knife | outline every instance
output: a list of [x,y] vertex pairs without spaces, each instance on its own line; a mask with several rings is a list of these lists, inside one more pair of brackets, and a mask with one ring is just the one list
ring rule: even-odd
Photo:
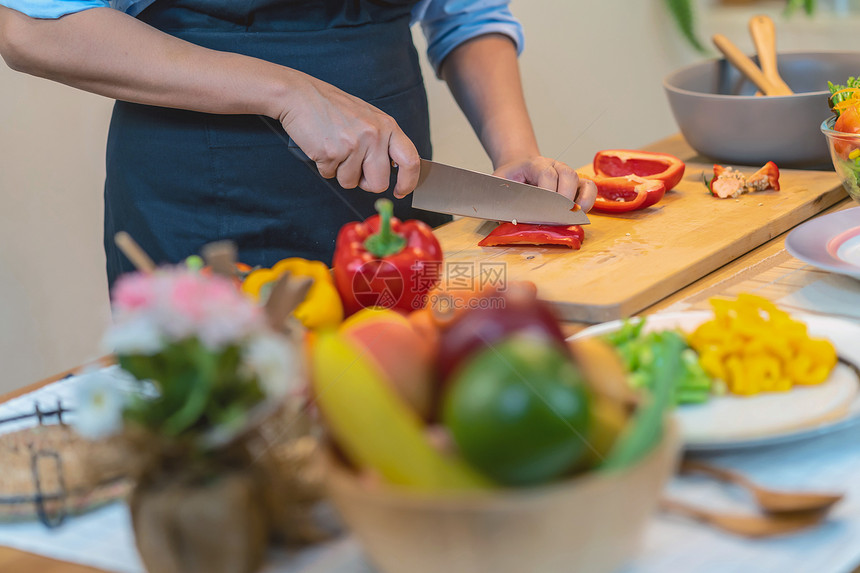
[[490,175],[450,166],[422,159],[418,184],[412,195],[412,207],[417,209],[489,220],[551,225],[577,225],[590,224],[587,215],[571,200],[556,192]]

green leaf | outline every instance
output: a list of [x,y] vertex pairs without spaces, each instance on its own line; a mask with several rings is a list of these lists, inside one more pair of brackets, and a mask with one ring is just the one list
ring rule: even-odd
[[797,10],[802,9],[808,16],[812,16],[816,9],[816,0],[788,0],[784,13],[786,17],[793,15]]
[[166,419],[163,426],[165,434],[175,436],[191,427],[200,419],[206,408],[216,376],[216,356],[199,346],[190,357],[196,364],[187,377],[173,378],[168,385],[182,387],[185,399],[180,408]]
[[706,53],[707,51],[696,33],[694,23],[693,0],[665,0],[666,5],[670,13],[683,35],[694,49],[700,53]]

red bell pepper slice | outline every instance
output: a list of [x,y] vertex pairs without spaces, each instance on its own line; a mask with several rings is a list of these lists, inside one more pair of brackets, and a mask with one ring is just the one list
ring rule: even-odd
[[439,282],[440,268],[442,261],[442,249],[430,226],[418,220],[401,221],[393,216],[393,205],[389,199],[378,199],[375,205],[379,213],[362,222],[348,223],[341,228],[336,241],[333,268],[335,283],[342,300],[346,314],[350,315],[363,308],[378,306],[408,312],[421,308],[426,304],[426,294]]
[[771,189],[780,191],[779,176],[779,170],[776,164],[771,161],[766,164],[760,169],[748,177],[731,167],[726,167],[716,164],[714,166],[714,177],[710,180],[705,179],[705,184],[713,197],[724,198],[735,198],[744,193]]
[[584,239],[584,231],[580,225],[565,226],[526,224],[520,223],[516,224],[505,222],[500,225],[477,244],[481,246],[496,246],[517,244],[532,245],[562,245],[572,249],[579,250]]
[[593,161],[593,168],[598,177],[618,177],[633,175],[648,179],[655,179],[663,182],[667,191],[675,187],[681,180],[685,171],[685,165],[683,161],[671,154],[631,150],[606,150],[597,152]]
[[755,173],[747,179],[748,184],[755,185],[757,181],[765,181],[767,185],[766,189],[770,189],[778,191],[780,190],[779,178],[780,174],[777,166],[774,162],[770,161]]
[[645,208],[658,202],[664,196],[666,188],[662,181],[646,179],[633,175],[621,177],[591,177],[581,174],[580,176],[593,180],[597,187],[597,197],[593,207],[594,211],[613,213],[628,212]]

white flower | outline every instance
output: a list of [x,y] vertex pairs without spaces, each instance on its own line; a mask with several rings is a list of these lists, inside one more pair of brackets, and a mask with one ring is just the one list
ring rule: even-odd
[[116,379],[100,371],[81,374],[76,386],[76,400],[74,406],[73,426],[83,436],[89,439],[97,439],[114,434],[122,427],[122,416],[127,396],[125,392],[120,388]]
[[266,395],[271,398],[280,398],[299,388],[299,371],[296,353],[290,345],[283,337],[269,334],[255,336],[246,343],[244,350],[244,366],[258,377],[262,388]]
[[230,344],[245,339],[254,332],[261,329],[262,323],[258,309],[242,300],[242,304],[236,304],[229,308],[218,308],[212,309],[201,319],[196,327],[196,333],[203,345],[209,350],[218,351]]
[[125,355],[145,355],[150,356],[159,353],[164,347],[164,342],[159,327],[152,316],[141,314],[115,324],[107,331],[103,341],[103,345],[107,351]]

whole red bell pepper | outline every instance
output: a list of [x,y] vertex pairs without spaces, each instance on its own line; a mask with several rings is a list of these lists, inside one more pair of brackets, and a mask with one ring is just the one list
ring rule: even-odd
[[481,246],[496,246],[516,244],[533,245],[562,245],[576,250],[580,249],[584,236],[584,231],[580,225],[565,226],[530,224],[519,223],[515,224],[507,222],[501,224],[477,244]]
[[593,167],[596,175],[600,177],[621,177],[629,175],[634,175],[648,179],[660,180],[664,183],[666,191],[671,190],[681,181],[685,171],[685,165],[683,161],[671,154],[631,150],[604,150],[597,153],[593,160]]
[[341,228],[336,241],[333,268],[335,283],[347,315],[352,314],[363,308],[378,306],[408,312],[425,306],[427,293],[439,282],[440,269],[442,261],[442,249],[430,226],[418,220],[401,221],[393,216],[393,205],[389,199],[378,199],[375,204],[379,213],[362,222],[348,223]]
[[580,174],[580,177],[591,179],[597,185],[597,197],[593,207],[593,211],[612,213],[626,212],[643,209],[658,202],[665,195],[666,187],[662,181],[647,179],[634,175],[630,175],[622,177],[596,177]]

